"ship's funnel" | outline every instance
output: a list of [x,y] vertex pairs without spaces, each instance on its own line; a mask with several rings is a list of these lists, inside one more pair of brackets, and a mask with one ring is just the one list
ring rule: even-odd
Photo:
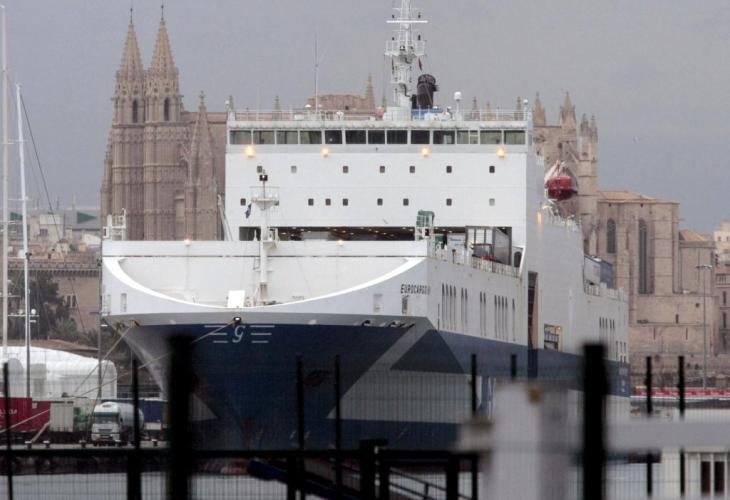
[[417,83],[417,92],[414,109],[431,109],[434,105],[433,95],[438,89],[435,77],[429,74],[423,74],[419,76]]

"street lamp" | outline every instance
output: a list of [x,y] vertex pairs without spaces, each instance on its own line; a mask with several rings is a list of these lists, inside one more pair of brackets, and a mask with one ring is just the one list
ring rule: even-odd
[[702,383],[703,389],[707,389],[707,333],[706,310],[706,280],[701,271],[706,269],[711,270],[714,266],[708,264],[694,266],[700,271],[700,275],[703,276],[702,281],[703,309],[703,372]]

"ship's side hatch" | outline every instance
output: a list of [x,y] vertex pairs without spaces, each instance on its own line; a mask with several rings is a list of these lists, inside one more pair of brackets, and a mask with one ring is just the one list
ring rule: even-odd
[[537,378],[537,360],[538,334],[538,324],[537,303],[538,297],[537,293],[538,287],[538,273],[534,272],[528,272],[528,305],[527,309],[528,339],[528,377],[533,378]]

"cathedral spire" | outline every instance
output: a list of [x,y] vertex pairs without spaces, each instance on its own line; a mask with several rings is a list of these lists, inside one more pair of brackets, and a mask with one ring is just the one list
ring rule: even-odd
[[533,121],[534,125],[539,126],[546,126],[546,116],[545,109],[542,104],[540,98],[539,92],[537,92],[535,98],[532,111],[533,113]]
[[164,10],[161,18],[152,59],[149,71],[157,76],[165,76],[173,78],[177,77],[178,71],[174,63],[171,47],[164,17]]
[[566,92],[565,100],[561,107],[560,118],[560,124],[563,129],[567,131],[574,131],[576,127],[576,123],[575,108],[571,101],[570,96],[568,92]]
[[141,79],[144,74],[144,70],[138,44],[133,20],[130,12],[130,20],[122,58],[120,66],[117,72],[117,80],[130,80]]
[[195,180],[198,178],[210,181],[213,175],[213,139],[208,119],[208,115],[205,100],[205,94],[201,91],[199,98],[199,105],[196,122],[193,129],[191,142],[189,163],[192,168],[189,175]]

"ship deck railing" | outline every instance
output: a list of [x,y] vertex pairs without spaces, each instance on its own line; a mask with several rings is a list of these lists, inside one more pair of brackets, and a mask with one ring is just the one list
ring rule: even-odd
[[584,284],[584,290],[586,294],[595,296],[600,297],[605,297],[617,300],[624,300],[624,295],[621,290],[609,288],[604,285],[603,286],[595,285],[586,281]]
[[494,261],[473,256],[472,254],[455,248],[441,247],[429,247],[428,257],[434,259],[459,265],[465,265],[477,270],[518,278],[519,276],[519,268],[499,263]]
[[[289,121],[302,122],[306,121],[327,122],[372,121],[381,121],[385,110],[381,108],[369,110],[342,110],[332,109],[315,111],[311,109],[272,110],[236,110],[232,117],[235,121],[248,122],[273,121]],[[441,108],[432,110],[414,110],[410,115],[410,121],[422,122],[432,120],[437,124],[443,120],[433,120],[434,114],[450,113],[452,120],[459,121],[490,122],[524,122],[530,119],[530,111],[520,110],[503,110],[499,109],[489,110],[446,110]]]

